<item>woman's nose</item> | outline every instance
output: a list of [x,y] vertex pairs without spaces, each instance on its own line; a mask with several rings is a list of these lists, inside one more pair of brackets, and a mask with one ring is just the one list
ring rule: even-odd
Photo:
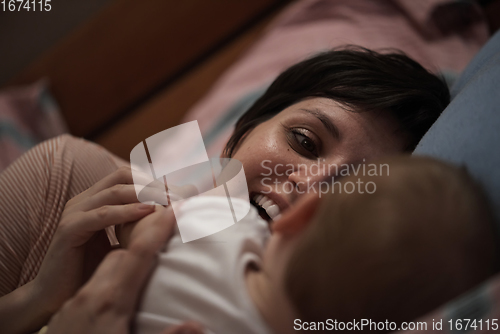
[[295,188],[297,193],[303,194],[313,189],[317,189],[319,186],[319,182],[325,178],[324,174],[318,173],[314,173],[308,172],[304,170],[299,170],[291,173],[288,177],[288,181],[292,183]]

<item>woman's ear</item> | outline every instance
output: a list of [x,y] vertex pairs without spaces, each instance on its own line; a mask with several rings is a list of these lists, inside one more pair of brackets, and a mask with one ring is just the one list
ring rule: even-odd
[[310,193],[299,199],[297,203],[286,211],[281,218],[272,224],[271,228],[274,233],[278,233],[290,235],[293,235],[301,232],[311,221],[319,206],[321,199],[318,194]]

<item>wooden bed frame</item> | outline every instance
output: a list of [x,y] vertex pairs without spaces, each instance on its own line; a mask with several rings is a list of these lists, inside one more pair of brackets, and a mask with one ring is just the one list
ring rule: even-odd
[[49,79],[51,91],[58,102],[71,133],[97,142],[115,154],[128,160],[130,151],[138,142],[164,129],[177,125],[182,117],[191,106],[204,95],[223,71],[257,40],[267,24],[289,0],[116,0],[10,81],[8,85],[28,84],[45,77]]

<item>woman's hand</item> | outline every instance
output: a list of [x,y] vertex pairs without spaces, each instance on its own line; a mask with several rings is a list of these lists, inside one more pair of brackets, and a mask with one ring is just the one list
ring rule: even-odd
[[[103,179],[90,188],[68,201],[63,212],[62,217],[35,281],[41,300],[50,305],[50,311],[55,312],[67,299],[71,297],[84,282],[84,260],[101,259],[110,249],[109,243],[105,236],[103,229],[109,226],[122,224],[139,220],[154,211],[154,206],[141,203],[138,203],[130,168],[123,167]],[[87,252],[85,247],[91,240],[95,241]],[[96,235],[97,231],[101,231],[101,235]]]
[[[170,201],[173,202],[195,196],[199,194],[197,188],[193,185],[187,184],[182,186],[178,186],[172,185],[168,187]],[[133,222],[116,226],[115,232],[118,240],[123,248],[127,248],[131,237],[131,234],[134,230],[137,222]],[[163,183],[159,186],[157,182],[153,182],[148,185],[149,188],[153,187],[154,189],[147,189],[150,191],[147,195],[148,200],[155,192],[157,193],[160,187],[164,187]],[[151,198],[153,200],[155,199]]]
[[[156,206],[156,212],[140,220],[132,231],[128,249],[120,249],[109,253],[86,285],[79,290],[75,297],[65,303],[61,310],[52,318],[48,326],[48,334],[69,333],[128,333],[129,325],[134,313],[140,293],[151,271],[156,263],[157,254],[172,234],[175,221],[172,209]],[[185,324],[171,329],[165,333],[173,334],[178,333],[203,333],[199,326],[191,324]]]
[[[154,206],[138,203],[130,168],[122,167],[100,181],[90,188],[68,201],[63,212],[57,229],[43,261],[38,274],[35,279],[0,299],[0,321],[5,332],[23,332],[32,331],[43,326],[65,301],[72,297],[78,289],[85,281],[85,262],[89,263],[96,259],[102,259],[111,248],[103,230],[109,226],[136,221],[154,212]],[[152,198],[164,196],[164,190],[151,187],[147,190]],[[87,268],[89,277],[94,268]]]

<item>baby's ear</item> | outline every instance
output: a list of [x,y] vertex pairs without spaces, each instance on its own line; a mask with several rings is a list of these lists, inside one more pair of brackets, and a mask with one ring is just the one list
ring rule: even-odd
[[318,194],[310,193],[299,199],[296,204],[295,204],[286,211],[281,218],[272,224],[272,232],[277,233],[292,235],[299,233],[311,222],[321,200]]

